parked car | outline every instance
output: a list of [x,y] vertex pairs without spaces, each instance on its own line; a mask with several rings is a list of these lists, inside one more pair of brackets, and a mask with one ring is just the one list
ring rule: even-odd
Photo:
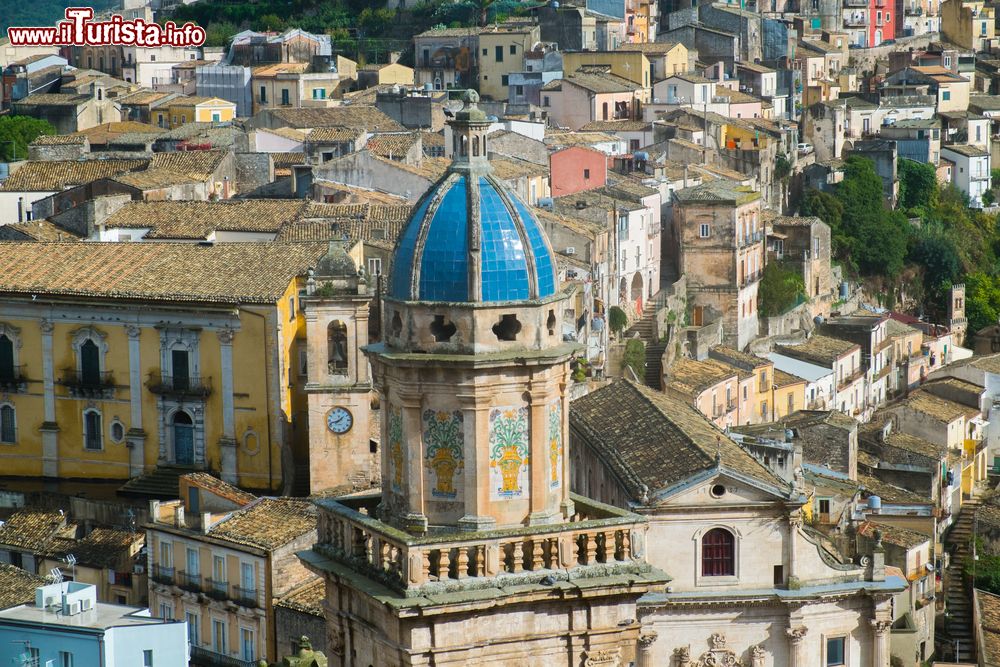
[[814,149],[812,144],[808,143],[799,143],[797,146],[798,153],[801,155],[807,155],[813,152]]

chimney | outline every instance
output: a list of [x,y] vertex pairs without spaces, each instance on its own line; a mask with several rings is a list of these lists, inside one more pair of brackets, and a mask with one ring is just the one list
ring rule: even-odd
[[17,206],[17,219],[18,223],[24,222],[24,198],[19,196]]

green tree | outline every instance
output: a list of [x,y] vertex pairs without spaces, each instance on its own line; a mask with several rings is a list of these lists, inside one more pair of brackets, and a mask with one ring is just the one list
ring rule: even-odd
[[624,310],[617,306],[610,306],[608,313],[608,324],[612,332],[616,335],[620,334],[628,324],[628,318]]
[[1000,312],[1000,280],[995,276],[982,272],[969,273],[965,278],[966,292],[966,314],[970,331],[976,331],[992,324],[997,323]]
[[913,235],[909,256],[910,261],[924,268],[924,289],[936,311],[943,308],[948,288],[959,279],[962,269],[962,265],[958,250],[952,234],[940,224],[929,223],[924,225]]
[[641,382],[645,375],[645,343],[640,339],[634,338],[627,341],[624,354],[623,361],[624,366],[630,367]]
[[847,159],[844,178],[837,186],[836,195],[843,207],[843,233],[849,240],[846,246],[847,256],[864,275],[884,275],[895,279],[902,270],[906,254],[909,226],[904,214],[889,212],[885,207],[882,180],[877,173],[873,161],[857,156],[852,156]]
[[758,290],[759,308],[761,314],[770,317],[782,314],[794,306],[800,298],[805,296],[805,287],[802,275],[795,271],[789,269],[779,262],[770,262],[765,267]]
[[27,116],[0,116],[0,158],[4,161],[11,161],[15,159],[27,159],[27,146],[40,135],[56,135],[56,130],[50,123]]
[[843,259],[847,253],[850,240],[844,233],[843,222],[844,207],[838,198],[833,194],[810,188],[803,197],[800,209],[801,216],[812,216],[817,217],[828,225],[831,230],[832,256]]
[[899,206],[905,209],[921,208],[926,209],[934,205],[939,191],[936,172],[932,164],[919,162],[907,159],[898,159],[897,173],[899,184],[899,194],[898,198]]

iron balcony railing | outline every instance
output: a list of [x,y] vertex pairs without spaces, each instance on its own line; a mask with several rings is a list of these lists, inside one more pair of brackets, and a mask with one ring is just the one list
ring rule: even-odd
[[75,369],[63,369],[58,383],[69,389],[71,393],[87,396],[94,395],[101,395],[108,390],[113,389],[115,385],[113,376],[110,371],[89,371],[85,372]]
[[202,588],[202,578],[199,574],[193,573],[189,573],[185,571],[179,571],[177,574],[177,583],[180,588],[192,592],[201,592]]
[[214,599],[219,600],[223,600],[229,598],[228,581],[221,581],[209,578],[205,578],[205,594]]
[[206,397],[212,393],[211,378],[194,375],[164,375],[155,371],[149,374],[146,385],[153,394],[171,396]]
[[151,572],[151,576],[154,582],[162,584],[172,584],[175,579],[175,569],[171,567],[167,567],[160,565],[153,565]]
[[258,662],[253,660],[245,660],[220,653],[208,648],[195,646],[190,646],[190,656],[194,664],[203,665],[214,667],[258,667]]
[[24,365],[14,365],[6,368],[0,371],[0,391],[5,392],[20,392],[26,390],[27,380],[23,371]]
[[235,585],[233,587],[233,597],[237,604],[248,607],[256,608],[259,604],[258,599],[258,592],[256,588],[245,588],[241,586]]

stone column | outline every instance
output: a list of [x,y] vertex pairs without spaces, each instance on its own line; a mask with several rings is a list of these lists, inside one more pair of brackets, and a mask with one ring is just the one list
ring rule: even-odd
[[42,476],[54,478],[58,477],[58,437],[59,427],[56,422],[55,409],[54,369],[53,348],[53,335],[54,325],[48,319],[41,319],[39,326],[42,336],[42,345],[44,412],[44,419],[40,429],[42,437]]
[[227,327],[217,332],[220,345],[222,416],[222,434],[219,441],[221,475],[223,480],[231,484],[236,484],[238,480],[237,461],[237,444],[235,436],[235,423],[232,346],[234,335],[233,330]]
[[424,508],[424,485],[423,464],[424,450],[421,414],[421,393],[400,391],[401,410],[407,449],[405,485],[404,491],[406,507],[403,519],[407,530],[416,533],[426,533],[428,521]]
[[658,637],[658,633],[654,631],[648,631],[639,635],[638,644],[637,667],[654,667],[654,663],[652,655],[652,646]]
[[890,620],[876,619],[871,619],[870,622],[872,626],[874,635],[873,650],[873,667],[889,667],[890,661],[890,628],[892,623]]
[[142,405],[143,391],[141,371],[140,346],[141,328],[135,325],[127,325],[126,330],[128,337],[129,371],[130,425],[126,435],[126,440],[129,451],[129,477],[140,476],[144,470],[144,453],[145,433],[142,420]]
[[529,449],[531,460],[529,487],[530,491],[530,504],[529,525],[538,525],[550,523],[556,520],[555,512],[550,511],[550,489],[548,467],[549,461],[547,436],[548,432],[548,414],[550,393],[544,379],[533,383],[530,390],[529,420]]
[[690,646],[683,646],[674,649],[673,655],[675,667],[690,667],[691,662],[690,657]]
[[806,663],[804,653],[804,642],[808,629],[805,625],[792,628],[785,629],[789,639],[789,656],[788,667],[806,667]]
[[800,511],[795,511],[788,517],[789,530],[788,553],[788,576],[787,580],[790,588],[796,587],[798,582],[797,561],[796,555],[798,548],[799,539],[798,535],[799,531],[803,525],[803,519]]

